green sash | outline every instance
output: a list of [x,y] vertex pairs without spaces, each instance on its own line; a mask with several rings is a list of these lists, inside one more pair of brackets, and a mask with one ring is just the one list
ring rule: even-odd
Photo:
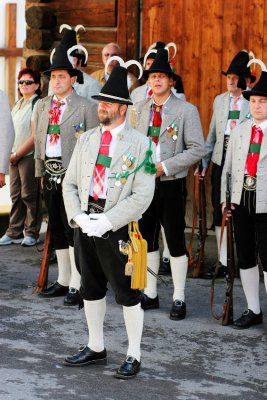
[[160,127],[150,126],[148,130],[148,136],[159,137],[160,133]]
[[112,158],[103,154],[98,154],[97,161],[96,159],[96,164],[98,164],[106,167],[109,168],[111,163]]
[[60,134],[60,125],[53,125],[49,124],[48,127],[48,134]]
[[238,110],[231,110],[233,111],[229,111],[228,118],[228,120],[235,120],[239,119],[240,113],[240,111]]
[[249,152],[256,153],[260,153],[261,144],[259,143],[252,143],[251,145],[250,143]]

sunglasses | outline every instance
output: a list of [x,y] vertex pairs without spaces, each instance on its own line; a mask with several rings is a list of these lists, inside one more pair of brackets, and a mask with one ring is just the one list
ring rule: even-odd
[[19,85],[23,85],[25,83],[27,86],[30,85],[34,84],[35,82],[31,80],[19,80],[18,83]]

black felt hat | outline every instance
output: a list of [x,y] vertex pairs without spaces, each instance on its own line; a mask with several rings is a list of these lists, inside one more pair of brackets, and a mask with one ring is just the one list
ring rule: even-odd
[[65,70],[69,71],[71,76],[77,76],[78,74],[78,70],[73,68],[73,67],[68,57],[68,53],[69,49],[65,46],[60,44],[58,47],[53,50],[50,56],[50,60],[51,64],[50,69],[47,70],[43,72],[45,75],[50,76],[52,71],[59,70]]
[[99,94],[91,96],[93,99],[106,102],[124,104],[131,105],[133,104],[130,98],[129,92],[127,84],[127,69],[123,67],[119,66],[118,67],[114,67],[106,83],[102,88]]
[[267,73],[266,71],[262,71],[259,81],[256,84],[251,90],[246,90],[242,92],[243,97],[248,100],[250,99],[250,96],[260,96],[267,97]]
[[174,73],[170,65],[169,60],[169,55],[168,50],[164,48],[161,48],[157,50],[157,52],[156,57],[153,63],[149,69],[144,71],[143,73],[144,77],[148,77],[150,73],[159,72],[165,73],[173,77]]
[[84,47],[78,44],[77,39],[77,32],[73,29],[66,29],[64,33],[64,35],[60,43],[62,45],[67,47],[68,49],[73,48],[73,49],[70,53],[71,56],[78,58],[79,62],[77,63],[81,62],[81,66],[84,67],[87,65],[87,60],[88,56],[87,51]]
[[251,79],[251,83],[255,82],[256,78],[255,76],[251,74],[251,70],[250,69],[247,65],[249,61],[249,54],[247,51],[243,50],[239,52],[238,52],[232,60],[226,72],[222,71],[223,76],[224,75],[233,74],[240,76],[239,77],[245,78],[249,78]]

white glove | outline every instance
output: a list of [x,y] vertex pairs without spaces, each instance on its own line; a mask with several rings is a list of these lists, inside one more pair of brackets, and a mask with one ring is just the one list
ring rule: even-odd
[[102,214],[89,214],[89,217],[91,218],[92,217],[94,219],[90,219],[91,225],[90,226],[93,232],[94,232],[93,236],[100,237],[113,228],[113,226],[105,215],[106,214],[100,213]]
[[83,213],[74,217],[73,219],[76,223],[81,229],[83,233],[87,234],[89,236],[94,236],[94,231],[92,225],[92,221],[88,215],[84,213]]

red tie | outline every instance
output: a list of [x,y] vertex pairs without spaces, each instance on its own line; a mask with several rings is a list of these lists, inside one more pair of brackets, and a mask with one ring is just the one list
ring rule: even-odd
[[[252,132],[251,136],[249,153],[248,153],[245,170],[247,171],[248,175],[255,177],[257,172],[257,166],[260,154],[260,146],[262,142],[263,137],[263,133],[261,128],[254,125],[252,128]],[[253,145],[257,145],[255,146],[253,148]]]
[[[106,168],[105,166],[100,164],[96,164],[95,166],[94,173],[94,177],[93,196],[96,201],[102,193],[104,188],[104,184],[105,172]],[[104,131],[102,135],[100,148],[99,149],[99,154],[104,154],[102,155],[108,156],[109,154],[109,150],[110,144],[112,137],[110,131]]]
[[[161,127],[162,121],[161,113],[162,107],[162,105],[159,105],[153,104],[153,108],[152,125],[154,127]],[[153,140],[155,144],[157,144],[159,140],[159,137],[157,136],[152,136],[152,140]]]
[[151,98],[153,94],[153,91],[150,87],[147,93],[149,99],[150,98]]

